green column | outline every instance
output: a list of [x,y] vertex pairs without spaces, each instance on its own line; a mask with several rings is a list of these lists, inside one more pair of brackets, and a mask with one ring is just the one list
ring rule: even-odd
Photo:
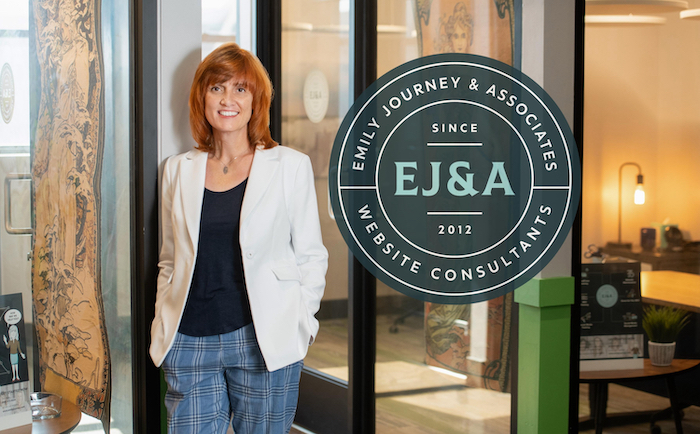
[[559,434],[568,432],[570,357],[570,315],[575,293],[573,276],[559,278],[533,279],[515,291],[515,300],[519,305],[519,327],[517,429],[518,434]]

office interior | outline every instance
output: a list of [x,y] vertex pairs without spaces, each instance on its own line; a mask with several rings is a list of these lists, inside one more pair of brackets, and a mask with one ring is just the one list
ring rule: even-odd
[[[357,95],[377,77],[418,56],[446,52],[465,52],[494,58],[523,70],[548,91],[570,122],[581,151],[583,187],[580,214],[568,242],[543,276],[576,276],[580,303],[580,276],[586,264],[636,263],[643,306],[673,305],[689,312],[690,321],[677,338],[676,359],[700,360],[700,200],[695,162],[700,161],[700,54],[700,0],[651,2],[658,8],[624,9],[635,5],[602,6],[595,1],[525,0],[325,0],[75,1],[21,0],[0,4],[0,56],[3,120],[0,124],[0,168],[3,179],[5,229],[0,232],[0,295],[21,293],[28,367],[26,377],[36,392],[54,376],[70,378],[76,372],[39,360],[51,340],[41,334],[43,307],[69,300],[89,302],[90,292],[101,305],[103,330],[70,332],[66,322],[62,336],[99,335],[110,359],[92,373],[110,372],[111,382],[78,378],[109,394],[108,409],[84,414],[74,432],[102,433],[106,416],[112,433],[153,433],[163,429],[160,375],[147,356],[148,331],[153,314],[158,238],[158,163],[193,146],[187,121],[187,90],[198,61],[219,44],[231,40],[257,53],[270,72],[276,91],[271,127],[275,140],[309,154],[313,163],[324,241],[330,253],[326,292],[318,316],[322,328],[305,361],[295,433],[517,433],[518,307],[511,295],[472,305],[438,305],[410,299],[370,276],[352,259],[334,220],[328,193],[328,166],[335,133]],[[572,306],[571,337],[569,412],[569,432],[593,433],[588,383],[580,381],[580,306]],[[664,410],[670,404],[664,381],[610,382],[606,413]],[[700,432],[700,368],[675,376],[686,433]],[[651,430],[648,420],[605,426],[605,433],[642,433]],[[76,239],[89,231],[82,242],[62,244],[64,261],[51,262],[45,253],[67,233]],[[88,275],[76,274],[85,254],[100,263]],[[82,131],[69,123],[82,102],[85,108]],[[674,420],[668,417],[654,423],[664,432],[675,432]],[[59,354],[84,354],[78,338]],[[663,282],[653,297],[644,296],[646,282]],[[84,153],[86,164],[76,172],[65,168]],[[92,218],[90,227],[77,224],[76,216]],[[642,187],[645,202],[635,204],[635,192]],[[54,321],[70,321],[75,309]],[[76,207],[74,196],[88,204]],[[93,178],[77,187],[76,179]]]

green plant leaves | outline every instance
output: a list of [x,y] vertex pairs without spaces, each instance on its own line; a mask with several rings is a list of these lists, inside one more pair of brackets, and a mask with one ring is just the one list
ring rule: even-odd
[[689,323],[689,312],[667,306],[660,307],[651,305],[644,308],[644,315],[642,325],[650,341],[660,343],[670,343],[675,342],[679,333]]

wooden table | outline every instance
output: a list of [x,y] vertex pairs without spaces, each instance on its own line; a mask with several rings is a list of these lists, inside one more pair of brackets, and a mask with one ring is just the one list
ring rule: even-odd
[[0,434],[59,434],[70,433],[79,423],[81,419],[81,413],[77,406],[69,401],[63,400],[62,405],[61,416],[51,419],[39,420],[35,420],[32,424],[7,430],[0,430]]
[[[676,433],[683,434],[682,423],[681,404],[678,402],[674,378],[677,374],[696,367],[700,364],[700,360],[680,359],[675,359],[670,366],[662,367],[651,365],[649,359],[644,359],[644,369],[596,371],[580,371],[579,382],[590,384],[589,395],[589,401],[592,421],[596,434],[601,434],[606,421],[616,425],[623,425],[650,421],[652,432],[654,432],[655,420],[664,413],[670,413],[675,421]],[[606,414],[608,394],[608,383],[613,382],[620,382],[638,380],[657,380],[665,378],[671,406],[670,410],[646,412],[623,413],[611,415]],[[580,421],[580,429],[586,429],[587,421]]]
[[641,274],[641,290],[643,302],[661,305],[667,305],[695,312],[700,313],[700,275],[673,271],[643,271]]
[[662,251],[645,251],[637,249],[633,250],[606,246],[602,249],[604,253],[613,256],[618,256],[630,259],[644,263],[650,264],[653,270],[671,270],[695,274],[700,273],[700,252],[688,251],[675,252],[666,250]]

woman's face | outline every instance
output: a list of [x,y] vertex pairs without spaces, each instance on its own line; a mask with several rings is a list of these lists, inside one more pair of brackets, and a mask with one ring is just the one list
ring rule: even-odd
[[219,137],[234,134],[245,134],[247,138],[247,126],[252,114],[253,93],[244,85],[239,78],[235,77],[223,83],[214,84],[208,87],[205,96],[205,116],[207,120],[212,127],[214,136]]
[[453,46],[454,51],[460,53],[467,53],[467,51],[469,44],[467,29],[466,29],[459,24],[455,24],[454,31],[451,35],[451,39]]

